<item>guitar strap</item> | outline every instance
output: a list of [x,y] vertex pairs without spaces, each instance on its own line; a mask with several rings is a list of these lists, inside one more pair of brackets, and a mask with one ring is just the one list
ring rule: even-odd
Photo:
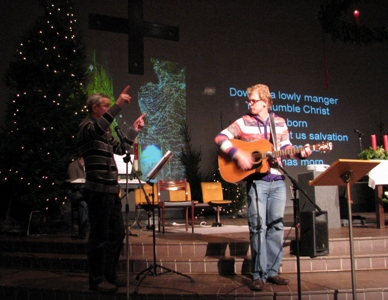
[[274,145],[274,150],[276,151],[278,150],[277,145],[276,131],[275,126],[274,114],[272,112],[269,116],[270,118],[270,127],[272,139],[273,147]]

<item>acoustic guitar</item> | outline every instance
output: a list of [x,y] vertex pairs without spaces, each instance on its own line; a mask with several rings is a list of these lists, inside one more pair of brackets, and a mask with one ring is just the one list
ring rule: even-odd
[[[295,148],[290,148],[278,151],[274,151],[271,143],[267,140],[260,140],[253,142],[248,142],[235,139],[231,140],[233,147],[240,148],[245,151],[251,153],[253,165],[252,169],[247,170],[243,170],[238,167],[235,160],[231,159],[228,155],[220,151],[218,155],[218,164],[221,176],[226,181],[232,183],[236,183],[242,180],[248,176],[255,173],[266,173],[269,171],[270,167],[267,161],[268,153],[275,157],[280,156],[291,155],[299,153],[303,150],[303,147]],[[314,145],[310,145],[311,150],[315,151],[319,151],[324,153],[332,150],[332,142],[325,142]]]

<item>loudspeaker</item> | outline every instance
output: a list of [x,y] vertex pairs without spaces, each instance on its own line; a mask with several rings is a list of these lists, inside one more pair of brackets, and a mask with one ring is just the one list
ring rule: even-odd
[[301,211],[300,214],[300,256],[308,256],[312,257],[321,256],[329,254],[328,227],[327,212],[325,211],[320,212],[316,211]]
[[[301,189],[305,191],[309,199],[315,204],[322,210],[327,212],[330,217],[328,220],[328,228],[339,228],[341,227],[339,198],[337,186],[310,186],[309,181],[314,179],[323,172],[314,171],[300,174],[299,173],[298,178],[299,184]],[[299,203],[300,211],[313,211],[317,209],[306,197],[303,193],[299,192]]]

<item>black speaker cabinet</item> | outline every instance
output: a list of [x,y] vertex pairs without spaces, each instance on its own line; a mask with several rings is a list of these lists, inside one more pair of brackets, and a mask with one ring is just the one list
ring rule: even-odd
[[327,212],[325,211],[320,212],[316,211],[301,211],[300,214],[300,256],[308,256],[313,257],[327,255],[329,252],[328,227]]
[[[298,178],[299,184],[301,189],[305,191],[309,199],[315,204],[322,210],[327,212],[329,217],[328,222],[328,228],[339,228],[341,227],[339,199],[338,190],[338,186],[310,186],[309,181],[314,179],[322,173],[317,171],[310,172],[298,174]],[[299,203],[300,211],[312,211],[316,210],[315,206],[309,201],[303,193],[299,193]]]

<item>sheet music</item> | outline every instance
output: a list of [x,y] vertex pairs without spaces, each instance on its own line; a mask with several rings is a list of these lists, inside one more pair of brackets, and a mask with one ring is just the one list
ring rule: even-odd
[[[128,185],[133,188],[134,187],[140,187],[145,184],[144,180],[139,183],[139,180],[135,179],[131,179],[133,180],[128,180]],[[79,179],[71,180],[66,180],[69,182],[76,185],[81,185],[85,184],[85,178],[77,178]],[[120,186],[121,187],[125,187],[127,182],[127,180],[125,179],[120,179],[119,178],[118,183]]]
[[154,179],[168,162],[171,158],[172,158],[173,154],[170,150],[168,150],[158,163],[155,165],[147,175],[146,177],[149,179]]
[[[118,171],[118,174],[121,175],[125,175],[126,173],[126,169],[127,165],[124,161],[124,157],[127,155],[120,155],[114,154],[114,157]],[[130,154],[130,156],[131,162],[128,162],[128,174],[131,174],[132,170],[132,163],[130,163],[134,161],[134,154]]]

